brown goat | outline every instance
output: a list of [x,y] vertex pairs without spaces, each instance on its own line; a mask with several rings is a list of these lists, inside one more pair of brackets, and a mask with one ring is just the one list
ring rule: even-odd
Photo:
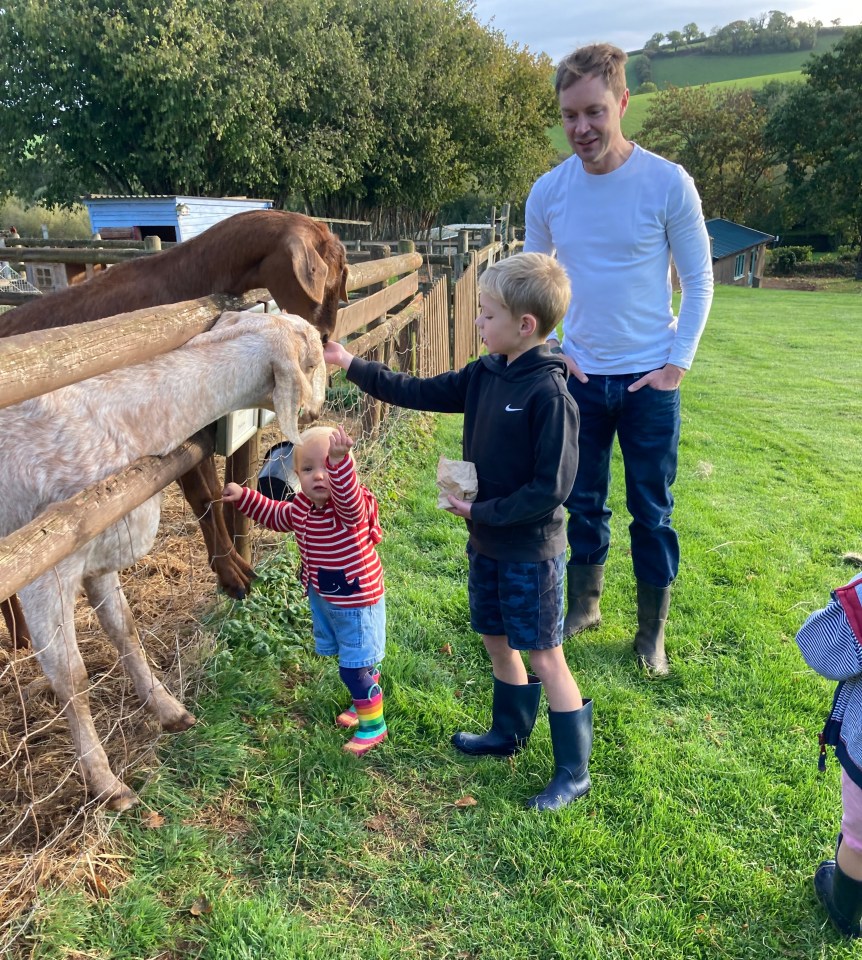
[[[324,224],[297,213],[274,210],[259,210],[242,212],[217,223],[203,233],[164,252],[117,264],[84,282],[34,300],[0,315],[0,337],[81,323],[149,307],[217,294],[238,296],[251,289],[266,288],[282,311],[303,317],[316,327],[324,344],[334,330],[340,301],[347,299],[346,283],[348,272],[344,247]],[[222,487],[212,457],[178,480],[184,495],[199,520],[211,563],[222,588],[235,599],[244,598],[255,572],[235,551],[224,520],[220,502]],[[14,646],[28,645],[30,637],[18,598],[14,596],[0,604]]]

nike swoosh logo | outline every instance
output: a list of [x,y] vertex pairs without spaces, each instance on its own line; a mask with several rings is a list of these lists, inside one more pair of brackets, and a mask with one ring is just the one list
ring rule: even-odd
[[516,412],[523,411],[524,408],[514,408],[507,404],[505,408],[506,413],[507,412]]

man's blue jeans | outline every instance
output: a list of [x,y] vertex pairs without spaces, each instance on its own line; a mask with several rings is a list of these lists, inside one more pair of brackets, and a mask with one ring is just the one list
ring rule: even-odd
[[625,472],[626,502],[632,521],[629,528],[635,578],[655,587],[666,588],[676,577],[679,565],[679,538],[669,523],[674,503],[670,487],[676,478],[680,427],[680,390],[660,391],[647,386],[631,394],[626,388],[645,374],[635,373],[622,375],[591,375],[585,385],[571,375],[567,384],[580,410],[579,465],[573,489],[565,505],[569,513],[567,536],[571,548],[569,565],[604,564],[609,550],[611,512],[607,504],[610,482],[611,455],[615,433],[619,439]]

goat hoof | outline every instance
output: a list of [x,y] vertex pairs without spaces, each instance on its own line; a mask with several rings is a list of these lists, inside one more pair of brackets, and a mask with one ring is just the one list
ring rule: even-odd
[[140,802],[139,798],[135,792],[120,780],[116,780],[115,784],[110,791],[100,794],[99,799],[105,799],[105,807],[118,813],[125,812]]
[[183,710],[182,714],[176,719],[163,723],[163,729],[167,732],[178,733],[186,730],[195,725],[197,721],[195,716],[187,711]]

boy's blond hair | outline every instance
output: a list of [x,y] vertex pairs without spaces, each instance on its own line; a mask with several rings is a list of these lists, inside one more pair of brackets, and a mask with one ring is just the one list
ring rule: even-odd
[[617,100],[621,100],[627,86],[625,68],[628,56],[623,50],[609,43],[598,43],[578,48],[560,61],[556,71],[555,90],[558,97],[561,91],[566,89],[578,80],[587,77],[601,76]]
[[[303,444],[325,439],[327,443],[335,428],[334,426],[320,425],[315,425],[304,430],[299,437],[299,443],[294,447],[293,456],[294,467],[298,466],[301,456],[301,451]],[[352,451],[347,451],[352,460]]]
[[537,318],[537,331],[543,338],[552,332],[561,321],[569,305],[571,294],[569,279],[564,269],[556,259],[541,253],[521,253],[500,261],[488,268],[481,276],[479,282],[479,289],[497,300],[516,318],[529,313]]

